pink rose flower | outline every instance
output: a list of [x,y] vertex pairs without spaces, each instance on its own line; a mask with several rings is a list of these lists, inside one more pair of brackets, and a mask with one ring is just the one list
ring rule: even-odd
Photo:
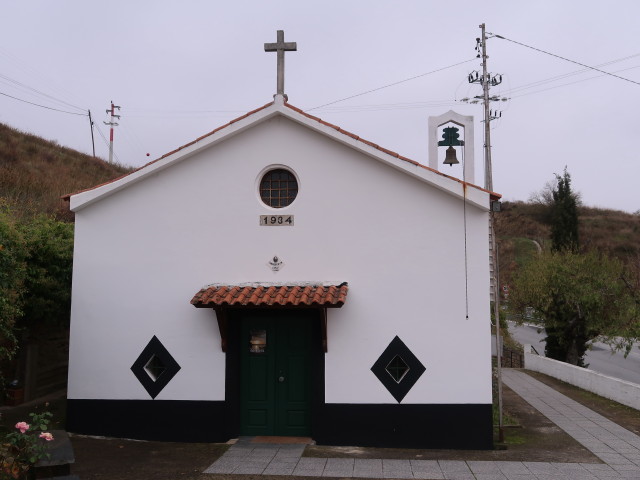
[[47,441],[51,441],[55,439],[54,438],[52,434],[48,432],[44,432],[39,435],[39,438],[41,438]]
[[18,422],[15,426],[15,428],[19,429],[21,433],[25,433],[30,427],[30,425],[25,422]]

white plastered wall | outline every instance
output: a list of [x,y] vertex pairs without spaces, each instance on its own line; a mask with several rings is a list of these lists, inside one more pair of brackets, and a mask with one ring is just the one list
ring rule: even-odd
[[[488,214],[474,206],[462,207],[464,201],[282,117],[277,116],[77,212],[70,356],[69,398],[146,399],[150,398],[129,369],[152,336],[156,335],[182,368],[156,399],[224,400],[225,357],[213,311],[193,308],[188,301],[201,287],[209,283],[323,281],[349,281],[350,290],[345,306],[328,312],[328,352],[325,357],[327,403],[396,403],[369,368],[397,334],[427,368],[402,403],[491,403],[491,387],[488,285]],[[268,165],[284,165],[293,170],[300,180],[300,195],[290,207],[274,210],[261,204],[255,182]],[[259,227],[259,214],[295,214],[295,227]],[[279,272],[271,272],[267,262],[277,254],[285,264]],[[465,221],[467,235],[465,272]]]

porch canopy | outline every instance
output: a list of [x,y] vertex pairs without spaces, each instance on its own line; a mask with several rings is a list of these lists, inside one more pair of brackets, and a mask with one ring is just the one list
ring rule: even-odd
[[339,308],[343,306],[348,292],[348,282],[304,282],[296,283],[292,282],[283,284],[265,283],[223,284],[212,284],[205,287],[195,294],[190,303],[197,308],[211,308],[215,310],[221,337],[222,350],[226,352],[227,338],[227,327],[228,317],[225,312],[229,309],[244,308],[312,308],[320,309],[323,313],[322,334],[323,349],[327,352],[326,327],[326,308]]

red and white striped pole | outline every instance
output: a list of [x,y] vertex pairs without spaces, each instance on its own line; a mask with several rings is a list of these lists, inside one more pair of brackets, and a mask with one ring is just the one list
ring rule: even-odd
[[115,109],[120,110],[120,106],[115,106],[112,100],[111,103],[111,108],[106,110],[106,113],[110,114],[110,122],[102,122],[106,125],[110,125],[110,132],[109,155],[109,163],[113,163],[113,152],[114,130],[114,126],[120,125],[114,121],[114,118],[120,119],[120,115],[115,115]]

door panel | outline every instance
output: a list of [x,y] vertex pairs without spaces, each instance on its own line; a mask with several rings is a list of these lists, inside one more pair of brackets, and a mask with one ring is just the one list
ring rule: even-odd
[[285,349],[279,357],[279,365],[285,373],[285,381],[279,384],[279,400],[276,405],[276,429],[279,435],[304,436],[310,434],[310,341],[311,333],[309,320],[300,322],[293,318],[279,324],[282,328],[279,335],[284,338]]
[[[244,354],[242,370],[245,377],[242,383],[242,389],[241,396],[244,400],[244,407],[241,413],[242,416],[241,423],[251,430],[253,435],[267,435],[269,431],[273,429],[273,416],[269,413],[272,409],[273,385],[269,382],[272,366],[266,351],[264,355],[252,355]],[[249,342],[246,340],[244,350],[249,351]],[[249,334],[249,329],[243,337],[246,338]]]
[[[298,312],[277,311],[248,315],[242,321],[240,344],[241,350],[241,389],[240,402],[242,435],[266,435],[305,436],[310,435],[311,373],[311,319]],[[259,338],[264,338],[265,344],[256,346],[260,342]]]

